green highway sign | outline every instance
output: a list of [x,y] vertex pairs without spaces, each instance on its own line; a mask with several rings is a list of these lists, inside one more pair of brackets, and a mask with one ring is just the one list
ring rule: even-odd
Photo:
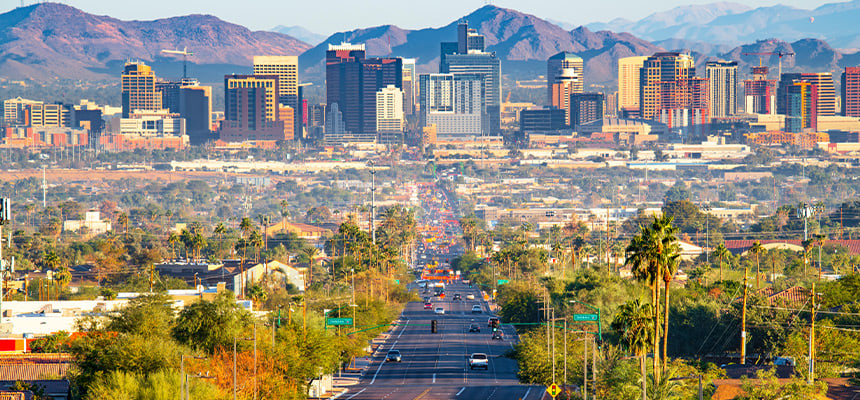
[[598,321],[598,315],[596,314],[573,314],[573,321],[578,322],[594,322]]
[[394,280],[395,284],[399,284],[400,282],[400,280],[398,279],[396,279]]
[[505,279],[498,279],[497,282],[498,285],[501,285],[509,283],[509,280]]
[[327,325],[336,326],[343,326],[352,325],[353,323],[353,318],[328,318],[326,319],[326,323]]

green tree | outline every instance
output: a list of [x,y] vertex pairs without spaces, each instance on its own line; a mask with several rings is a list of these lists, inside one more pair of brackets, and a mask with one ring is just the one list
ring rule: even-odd
[[639,361],[641,376],[641,387],[642,399],[645,400],[647,391],[647,378],[645,357],[648,351],[649,345],[653,340],[653,330],[650,328],[654,319],[653,308],[646,304],[641,304],[638,299],[628,301],[620,306],[612,322],[611,327],[619,333],[628,351],[634,354]]
[[186,307],[180,312],[173,330],[173,335],[176,340],[193,348],[203,350],[210,353],[219,347],[225,348],[232,347],[234,338],[239,336],[245,327],[253,324],[251,314],[238,305],[229,293],[222,293],[212,301],[200,301]]
[[755,241],[751,247],[748,251],[756,257],[756,285],[757,289],[760,289],[760,257],[761,253],[766,252],[760,241]]
[[714,250],[711,255],[713,257],[718,258],[719,262],[719,268],[720,270],[719,275],[720,281],[723,281],[723,259],[728,257],[732,254],[728,250],[723,243],[720,243]]

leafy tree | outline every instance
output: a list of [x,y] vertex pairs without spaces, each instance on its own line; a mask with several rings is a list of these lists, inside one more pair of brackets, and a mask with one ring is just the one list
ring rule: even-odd
[[174,338],[180,342],[193,348],[204,350],[210,353],[219,347],[227,348],[232,346],[234,338],[240,335],[244,328],[252,323],[250,313],[239,307],[232,298],[230,293],[222,293],[212,301],[200,301],[188,306],[181,311],[177,319],[173,332]]
[[756,373],[757,379],[753,380],[746,377],[742,377],[741,389],[746,393],[736,398],[739,400],[806,400],[826,393],[827,389],[827,384],[821,381],[817,381],[814,385],[809,385],[804,381],[796,377],[790,379],[787,383],[781,382],[778,380],[773,369],[759,369]]

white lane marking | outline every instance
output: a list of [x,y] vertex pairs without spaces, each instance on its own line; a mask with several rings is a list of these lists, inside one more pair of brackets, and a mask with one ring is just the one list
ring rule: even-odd
[[[380,364],[376,371],[372,380],[369,384],[370,385],[374,384],[375,381],[377,376],[381,369],[381,368],[385,363],[385,359],[383,359],[380,363]],[[389,349],[389,350],[393,350],[395,346],[397,343],[397,341],[396,340]]]
[[528,389],[522,398],[524,400],[526,400],[527,399],[529,394],[532,389],[532,387],[529,387]]
[[436,382],[436,375],[434,372],[432,382],[433,383],[435,384]]
[[467,387],[462,387],[456,394],[455,396],[459,396],[466,388]]
[[406,320],[406,322],[403,326],[401,330],[401,331],[397,337],[399,339],[405,331],[408,325],[409,321],[410,320]]
[[349,400],[357,396],[366,390],[368,388],[365,388],[360,391],[347,398],[346,400]]

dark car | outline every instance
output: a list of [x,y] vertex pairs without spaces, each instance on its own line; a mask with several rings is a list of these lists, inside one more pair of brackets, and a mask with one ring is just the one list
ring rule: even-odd
[[494,340],[503,340],[504,338],[504,334],[501,330],[497,330],[493,332],[492,335],[491,339]]
[[480,328],[478,324],[474,324],[474,323],[470,325],[469,332],[480,332]]
[[460,293],[455,293],[452,300],[456,301],[458,300],[462,300]]
[[401,353],[397,350],[389,350],[387,354],[386,361],[401,362]]

